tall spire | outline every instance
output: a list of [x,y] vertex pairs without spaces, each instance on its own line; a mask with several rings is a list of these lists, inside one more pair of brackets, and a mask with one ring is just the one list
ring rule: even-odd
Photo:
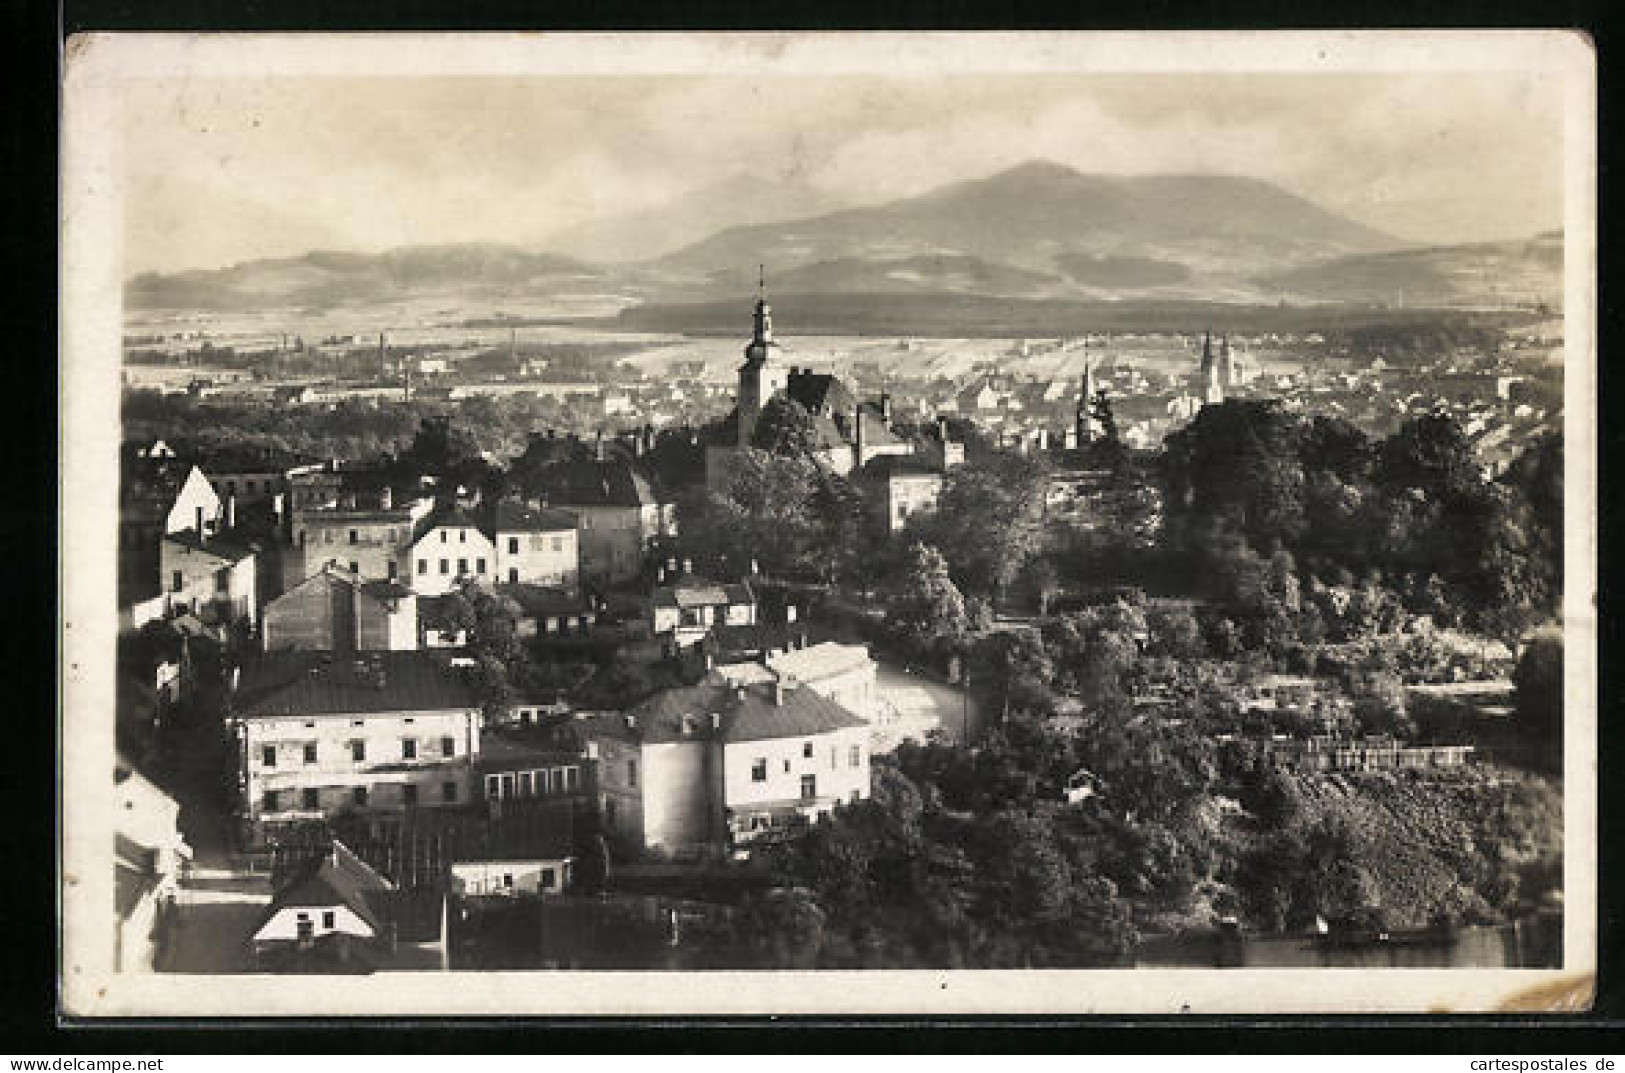
[[765,265],[759,265],[758,294],[753,321],[753,344],[769,344],[772,340],[771,312],[766,299],[765,284]]

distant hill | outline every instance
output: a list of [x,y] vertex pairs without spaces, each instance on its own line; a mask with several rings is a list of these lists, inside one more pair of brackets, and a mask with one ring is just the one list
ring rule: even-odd
[[1401,241],[1330,212],[1258,179],[1213,175],[1108,176],[1085,173],[1057,164],[1034,161],[980,180],[955,184],[920,196],[786,222],[732,228],[654,261],[654,267],[669,275],[685,275],[722,293],[750,286],[758,262],[769,265],[770,284],[786,272],[812,264],[917,261],[922,258],[966,258],[1052,276],[1079,296],[1173,286],[1186,298],[1235,287],[1238,280],[1290,264],[1399,248]]
[[589,221],[549,235],[544,244],[550,250],[589,262],[615,264],[649,260],[702,240],[729,227],[764,224],[823,212],[844,206],[833,203],[828,195],[807,185],[756,172],[739,172],[715,183],[691,190],[650,208]]
[[417,295],[455,292],[496,293],[597,277],[599,269],[569,258],[497,244],[459,244],[397,248],[376,254],[318,251],[291,258],[253,260],[216,270],[197,270],[171,274],[145,273],[131,278],[125,285],[125,305],[134,309],[240,310],[294,306],[325,308],[362,302],[394,300]]
[[1341,257],[1260,276],[1259,284],[1293,298],[1426,306],[1503,305],[1544,303],[1552,309],[1562,308],[1564,239],[1561,232],[1547,232],[1527,240],[1416,248]]

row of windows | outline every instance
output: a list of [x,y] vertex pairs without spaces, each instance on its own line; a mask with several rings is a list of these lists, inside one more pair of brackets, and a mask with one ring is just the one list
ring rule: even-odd
[[[768,761],[766,757],[758,757],[752,760],[751,773],[752,782],[763,782],[767,781]],[[848,750],[848,765],[854,768],[862,765],[862,753],[860,745],[851,745]],[[830,768],[835,771],[838,767],[838,747],[832,746],[830,750]],[[806,742],[803,746],[802,755],[804,759],[812,759],[814,755],[814,746],[812,742]],[[783,770],[787,775],[792,771],[792,765],[790,759],[784,759]],[[812,776],[803,776],[804,782]]]
[[[402,738],[400,744],[400,758],[407,760],[417,759],[419,755],[419,740],[415,738]],[[306,742],[300,746],[304,765],[318,764],[319,756],[318,742]],[[367,742],[363,740],[354,740],[348,743],[352,762],[363,762],[367,760]],[[261,765],[268,768],[278,766],[278,745],[261,746]],[[442,736],[440,740],[440,756],[445,757],[456,757],[456,739],[452,736]]]
[[[390,545],[398,543],[402,539],[403,531],[394,527],[384,530],[378,531],[376,535],[369,533],[367,542]],[[362,543],[361,531],[351,527],[347,532],[347,544],[358,545]],[[322,544],[335,544],[335,530],[325,528],[320,530]],[[310,541],[309,530],[301,529],[298,535],[300,547],[304,546]]]
[[[510,536],[507,539],[507,554],[520,554],[520,537]],[[555,553],[563,553],[565,537],[555,536],[551,538],[551,551]],[[546,550],[546,542],[548,538],[533,536],[531,540],[531,550],[538,551]]]
[[[417,574],[421,576],[429,573],[429,560],[420,557],[417,561]],[[467,558],[460,558],[456,560],[458,577],[469,573]],[[450,574],[450,560],[441,557],[438,561],[438,573],[442,575]],[[482,557],[475,560],[475,573],[481,575],[486,574],[486,559]]]
[[525,798],[577,792],[580,788],[580,769],[574,766],[568,766],[507,773],[485,775],[485,790],[487,799]]
[[[266,790],[262,799],[262,810],[267,813],[280,811],[285,807],[292,807],[295,800],[299,809],[306,811],[320,811],[323,806],[321,789],[309,787],[299,790],[297,800],[291,791]],[[369,788],[365,786],[355,786],[348,789],[346,803],[358,808],[364,808],[369,806]],[[442,803],[455,804],[460,799],[458,782],[447,780],[440,785],[440,799]],[[415,783],[400,784],[402,804],[410,807],[419,804],[419,788]]]

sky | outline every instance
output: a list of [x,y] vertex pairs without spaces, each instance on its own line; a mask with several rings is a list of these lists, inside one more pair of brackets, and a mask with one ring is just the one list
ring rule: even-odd
[[805,194],[808,206],[872,204],[991,174],[1035,158],[1109,174],[1216,173],[1259,177],[1362,223],[1418,244],[1515,239],[1561,226],[1562,163],[1560,85],[1541,74],[994,74],[901,78],[849,75],[603,76],[321,79],[190,78],[132,84],[124,109],[126,273],[204,268],[319,249],[376,250],[411,244],[497,240],[545,250],[549,237],[586,222],[646,209],[743,174]]

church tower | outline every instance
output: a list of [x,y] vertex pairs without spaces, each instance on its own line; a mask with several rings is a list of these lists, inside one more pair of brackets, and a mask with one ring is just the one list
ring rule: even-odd
[[1075,423],[1077,445],[1081,447],[1093,442],[1097,439],[1101,431],[1093,409],[1096,388],[1091,360],[1086,357],[1080,393],[1077,404]]
[[745,362],[740,366],[737,399],[738,446],[744,447],[749,445],[758,418],[767,401],[787,386],[787,372],[774,361],[777,346],[772,337],[771,311],[765,296],[765,269],[759,265],[758,299],[754,308],[752,340],[745,348]]
[[1204,332],[1201,366],[1202,396],[1204,404],[1217,404],[1224,400],[1224,384],[1221,374],[1220,362],[1216,361],[1211,344],[1211,332]]
[[1230,346],[1227,335],[1222,338],[1219,360],[1219,378],[1223,389],[1228,393],[1236,384],[1234,364]]

